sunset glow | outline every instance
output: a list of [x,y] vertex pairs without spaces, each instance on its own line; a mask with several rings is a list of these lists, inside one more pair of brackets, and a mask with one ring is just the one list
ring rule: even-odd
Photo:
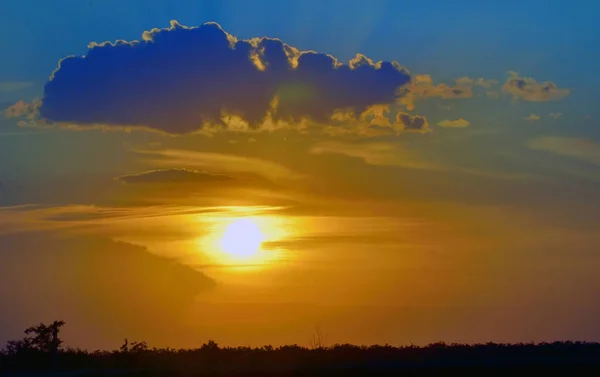
[[4,1],[0,9],[0,52],[0,272],[0,347],[30,325],[48,320],[66,320],[65,346],[94,350],[116,348],[124,338],[147,341],[150,347],[198,347],[210,338],[225,346],[308,344],[318,324],[329,344],[427,344],[437,342],[507,342],[600,340],[600,99],[598,3],[528,0],[511,3],[492,1],[307,0],[303,1],[243,0],[24,0]]

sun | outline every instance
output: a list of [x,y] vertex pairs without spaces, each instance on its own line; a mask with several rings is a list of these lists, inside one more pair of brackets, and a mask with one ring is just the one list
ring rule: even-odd
[[292,233],[290,229],[295,225],[285,217],[270,215],[263,215],[251,209],[239,210],[229,215],[218,214],[213,216],[197,216],[204,233],[195,239],[194,263],[228,267],[217,271],[224,274],[254,272],[272,268],[281,263],[285,263],[288,257],[286,252],[281,245]]
[[220,240],[220,246],[223,252],[237,259],[247,259],[253,257],[260,249],[265,237],[256,223],[249,219],[238,219],[227,226]]

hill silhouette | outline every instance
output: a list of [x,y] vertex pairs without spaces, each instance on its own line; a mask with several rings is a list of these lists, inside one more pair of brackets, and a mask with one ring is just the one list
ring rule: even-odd
[[195,349],[150,348],[145,342],[130,342],[126,340],[119,349],[110,351],[89,351],[64,347],[59,337],[60,328],[66,323],[62,321],[56,321],[48,325],[42,324],[25,329],[26,336],[20,340],[9,341],[0,354],[0,374],[8,376],[59,376],[102,376],[107,375],[140,376],[321,376],[342,375],[346,376],[403,375],[422,375],[467,372],[491,374],[520,372],[567,373],[571,376],[600,370],[600,343],[572,342],[501,344],[496,343],[476,344],[448,344],[441,342],[421,347],[412,345],[397,347],[386,345],[361,346],[346,344],[323,346],[317,336],[309,348],[298,345],[251,347],[221,347],[212,340]]

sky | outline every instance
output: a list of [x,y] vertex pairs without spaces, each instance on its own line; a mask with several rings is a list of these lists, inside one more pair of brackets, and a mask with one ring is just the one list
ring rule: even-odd
[[64,338],[67,345],[88,349],[117,348],[125,338],[160,347],[196,347],[211,339],[223,345],[308,344],[317,330],[326,344],[427,344],[431,342],[517,342],[567,340],[600,341],[600,277],[600,132],[598,126],[600,33],[594,20],[600,6],[559,0],[460,1],[208,1],[24,0],[1,5],[0,72],[0,295],[0,343],[22,336],[22,329],[36,323],[65,319]]

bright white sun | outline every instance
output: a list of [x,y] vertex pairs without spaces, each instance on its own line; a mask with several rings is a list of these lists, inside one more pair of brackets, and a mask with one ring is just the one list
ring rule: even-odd
[[249,219],[239,219],[228,225],[220,241],[220,245],[223,251],[232,257],[245,259],[251,257],[258,252],[264,239],[264,235],[259,228],[256,223]]

